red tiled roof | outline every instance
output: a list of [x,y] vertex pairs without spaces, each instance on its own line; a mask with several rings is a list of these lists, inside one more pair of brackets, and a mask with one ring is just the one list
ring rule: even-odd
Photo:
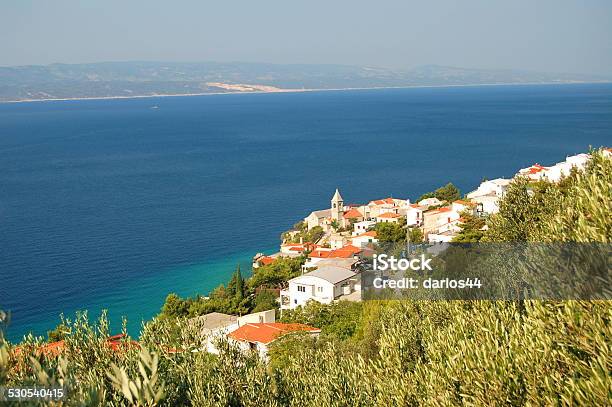
[[388,197],[390,198],[387,198],[371,201],[370,204],[378,205],[389,204],[393,204],[395,203],[393,199],[394,198]]
[[249,323],[242,326],[228,335],[233,339],[238,341],[255,342],[266,344],[270,343],[281,336],[288,333],[301,331],[306,332],[319,333],[320,329],[306,325],[297,323]]
[[431,215],[432,214],[442,213],[451,211],[451,208],[449,207],[444,207],[440,208],[427,211],[423,214]]
[[281,247],[288,248],[289,251],[294,251],[301,252],[307,250],[312,250],[317,247],[319,247],[317,245],[309,242],[304,242],[306,243],[294,243],[282,244]]
[[350,258],[357,254],[361,252],[361,249],[351,245],[347,245],[339,249],[326,251],[320,250],[316,250],[311,253],[309,257],[314,258]]
[[344,258],[349,258],[361,252],[361,249],[351,245],[347,245],[339,249],[334,250],[331,252],[329,257]]
[[377,232],[375,231],[369,231],[364,233],[353,237],[353,238],[364,237],[366,236],[371,237],[375,237],[377,236]]
[[381,214],[377,217],[382,218],[397,218],[401,216],[401,215],[394,213],[390,212],[386,212],[386,213]]
[[548,168],[537,163],[532,166],[528,168],[526,172],[529,174],[535,174],[548,169]]
[[274,262],[275,260],[276,259],[268,256],[265,256],[261,258],[260,257],[259,262],[264,265],[268,265]]
[[328,248],[319,248],[321,247],[317,248],[310,253],[309,257],[324,258],[329,257],[329,252],[330,254],[332,250]]
[[345,213],[344,213],[343,217],[347,219],[358,218],[362,218],[363,216],[360,211],[354,208],[351,208],[350,210]]

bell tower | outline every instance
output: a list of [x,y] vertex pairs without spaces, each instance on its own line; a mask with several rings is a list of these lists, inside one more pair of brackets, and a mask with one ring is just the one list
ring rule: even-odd
[[337,220],[335,221],[340,221],[344,212],[344,202],[342,196],[337,188],[331,200],[331,213],[332,219]]

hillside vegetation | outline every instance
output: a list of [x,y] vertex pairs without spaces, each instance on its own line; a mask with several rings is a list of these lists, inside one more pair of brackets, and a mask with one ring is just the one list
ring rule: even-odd
[[[325,406],[486,405],[610,405],[612,397],[612,307],[609,301],[369,301],[361,303],[313,304],[284,314],[282,320],[308,323],[323,329],[318,340],[298,335],[287,336],[273,344],[267,364],[253,354],[243,354],[228,344],[220,344],[222,351],[218,357],[199,351],[196,336],[183,316],[193,315],[201,305],[176,309],[144,325],[138,346],[126,339],[123,347],[111,350],[105,341],[109,334],[105,316],[91,325],[84,314],[63,324],[68,328],[64,352],[58,356],[40,353],[41,339],[29,337],[17,346],[0,341],[0,385],[64,385],[69,393],[62,405],[137,405],[252,406]],[[533,185],[521,180],[511,185],[498,214],[488,220],[489,228],[481,239],[488,241],[547,241],[608,242],[612,241],[612,160],[595,151],[587,171],[576,173],[556,185],[541,183]],[[236,277],[228,295],[232,306],[240,307],[250,284],[238,288]]]

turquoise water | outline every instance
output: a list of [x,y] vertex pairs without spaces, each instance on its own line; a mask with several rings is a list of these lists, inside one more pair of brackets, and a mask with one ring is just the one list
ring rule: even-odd
[[95,316],[104,308],[109,309],[114,328],[119,329],[121,316],[127,316],[131,333],[137,333],[141,320],[155,316],[169,291],[185,295],[205,294],[230,276],[238,262],[246,271],[255,252],[276,250],[280,233],[313,210],[325,208],[336,186],[349,204],[387,196],[414,198],[450,181],[466,192],[476,187],[483,177],[513,176],[517,169],[536,163],[551,164],[591,146],[612,145],[612,85],[562,85],[558,86],[505,86],[202,96],[120,100],[65,101],[0,105],[0,307],[13,313],[7,336],[15,341],[28,331],[43,335],[57,324],[60,312],[69,315],[86,308]]

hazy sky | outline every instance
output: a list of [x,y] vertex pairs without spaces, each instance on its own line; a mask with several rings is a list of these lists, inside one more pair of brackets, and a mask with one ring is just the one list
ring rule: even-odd
[[58,62],[70,63],[127,60],[199,61],[237,61],[291,63],[339,63],[403,68],[426,64],[436,64],[478,68],[513,68],[555,72],[612,73],[612,0],[606,0],[339,0],[84,0],[0,0],[0,65],[43,64]]

